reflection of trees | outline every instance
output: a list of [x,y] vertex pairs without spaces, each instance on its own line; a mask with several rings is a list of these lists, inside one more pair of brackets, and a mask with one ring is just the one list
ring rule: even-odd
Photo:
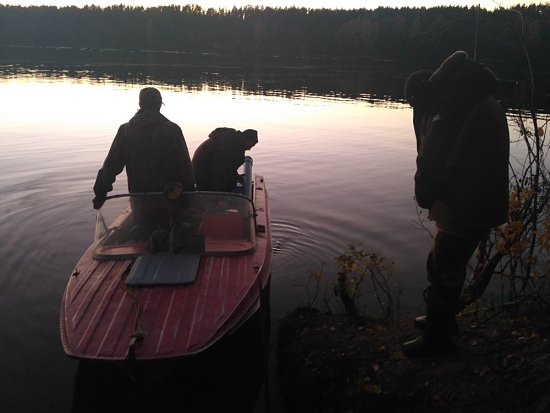
[[[290,64],[277,59],[260,62],[252,60],[247,62],[234,62],[231,57],[183,55],[179,64],[169,64],[163,59],[173,59],[174,56],[165,56],[161,53],[155,53],[150,64],[137,63],[128,63],[132,57],[128,52],[109,51],[104,53],[111,56],[99,56],[92,60],[105,62],[100,64],[84,63],[84,59],[77,57],[69,58],[71,51],[67,49],[39,51],[33,48],[23,50],[30,55],[35,56],[42,54],[50,56],[51,62],[47,64],[33,63],[31,59],[19,59],[24,62],[17,65],[0,65],[0,77],[22,76],[41,76],[50,78],[60,76],[76,79],[84,79],[94,82],[102,82],[108,79],[115,82],[127,84],[140,84],[152,82],[190,90],[202,90],[206,88],[217,90],[232,90],[250,94],[257,94],[295,98],[314,96],[343,99],[358,99],[383,104],[401,99],[404,79],[402,75],[393,73],[389,74],[382,70],[367,72],[360,68],[308,62],[301,59]],[[72,52],[77,55],[82,51]]]
[[[0,78],[5,77],[41,76],[51,78],[62,76],[74,79],[85,79],[92,82],[103,82],[107,79],[121,84],[135,84],[158,83],[178,89],[197,90],[231,90],[243,93],[285,97],[297,99],[308,96],[342,99],[364,100],[374,104],[386,105],[390,102],[403,101],[403,86],[406,78],[413,69],[397,69],[387,64],[370,65],[326,59],[289,59],[271,58],[262,60],[254,59],[246,61],[229,56],[189,54],[144,53],[112,50],[93,53],[89,50],[24,48],[17,50],[17,59],[20,63],[13,65],[0,65]],[[517,100],[515,81],[501,81],[499,94],[507,107],[515,107]],[[539,108],[548,110],[550,102],[544,100],[542,96],[539,100]],[[541,92],[549,89],[542,83],[549,80],[541,78],[537,83]],[[140,62],[148,60],[148,64]]]
[[[377,65],[336,60],[298,58],[288,59],[275,58],[242,60],[234,57],[203,54],[187,54],[136,52],[111,50],[103,51],[39,48],[25,48],[16,50],[18,65],[0,65],[0,77],[25,76],[39,76],[51,78],[63,76],[74,79],[85,79],[92,82],[104,82],[106,78],[121,84],[133,84],[158,83],[178,89],[197,90],[209,89],[216,90],[232,90],[244,93],[286,97],[296,99],[308,96],[314,96],[330,98],[363,100],[375,104],[384,104],[403,100],[403,85],[410,70],[398,69],[382,62]],[[500,96],[508,107],[514,107],[509,102],[517,102],[515,83],[502,81],[500,89]],[[548,109],[543,98],[539,107]],[[540,90],[549,90],[539,82]]]

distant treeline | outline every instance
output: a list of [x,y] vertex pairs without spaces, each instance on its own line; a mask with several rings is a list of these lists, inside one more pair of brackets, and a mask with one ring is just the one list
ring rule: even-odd
[[550,4],[521,6],[491,11],[471,7],[401,8],[397,9],[389,8],[346,10],[253,7],[207,10],[195,5],[146,8],[119,5],[105,8],[93,6],[60,8],[47,6],[27,7],[0,5],[0,46],[52,46],[59,47],[177,51],[198,53],[203,52],[251,56],[342,56],[379,61],[435,65],[455,50],[465,50],[479,61],[488,63],[491,67],[509,72],[526,70],[526,54],[521,45],[524,44],[535,70],[539,72],[550,71]]

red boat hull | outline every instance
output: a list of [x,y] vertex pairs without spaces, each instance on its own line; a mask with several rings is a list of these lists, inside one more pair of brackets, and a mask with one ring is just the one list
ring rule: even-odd
[[111,360],[122,360],[130,358],[138,360],[150,360],[183,357],[202,352],[241,324],[259,308],[261,293],[269,284],[272,255],[271,236],[267,192],[262,176],[255,176],[253,200],[256,213],[256,248],[251,252],[239,255],[213,256],[201,256],[195,281],[187,285],[130,288],[124,283],[136,258],[107,260],[94,258],[91,246],[79,260],[67,285],[61,306],[61,336],[64,349],[69,356],[84,359]]

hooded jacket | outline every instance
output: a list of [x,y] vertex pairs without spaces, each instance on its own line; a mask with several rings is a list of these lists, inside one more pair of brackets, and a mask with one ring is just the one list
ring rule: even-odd
[[181,182],[184,190],[189,191],[194,190],[194,181],[192,165],[185,140],[180,127],[155,110],[148,110],[140,109],[130,121],[120,126],[102,167],[99,171],[93,188],[96,196],[104,198],[108,192],[112,190],[116,177],[125,167],[128,179],[128,189],[130,193],[143,192],[158,192],[163,191],[166,184],[172,181]]
[[496,87],[496,78],[489,70],[468,59],[465,52],[454,52],[431,76],[429,82],[434,97],[422,125],[415,178],[415,194],[419,207],[430,209],[430,215],[440,229],[455,232],[492,228],[507,221],[509,188],[508,166],[509,156],[509,134],[505,111],[492,95]]

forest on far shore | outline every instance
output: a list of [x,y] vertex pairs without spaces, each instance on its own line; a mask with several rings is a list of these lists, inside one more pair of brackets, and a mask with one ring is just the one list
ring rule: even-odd
[[237,55],[249,58],[257,56],[329,56],[364,59],[371,61],[434,66],[453,51],[460,49],[467,51],[472,58],[506,72],[526,71],[526,53],[536,73],[550,72],[550,54],[547,49],[550,36],[550,3],[492,10],[471,7],[387,8],[346,10],[252,7],[225,9],[204,9],[196,5],[178,6],[174,5],[148,8],[118,5],[104,8],[94,6],[74,7],[32,6],[28,7],[0,5],[0,46],[11,46],[59,47],[164,51]]

